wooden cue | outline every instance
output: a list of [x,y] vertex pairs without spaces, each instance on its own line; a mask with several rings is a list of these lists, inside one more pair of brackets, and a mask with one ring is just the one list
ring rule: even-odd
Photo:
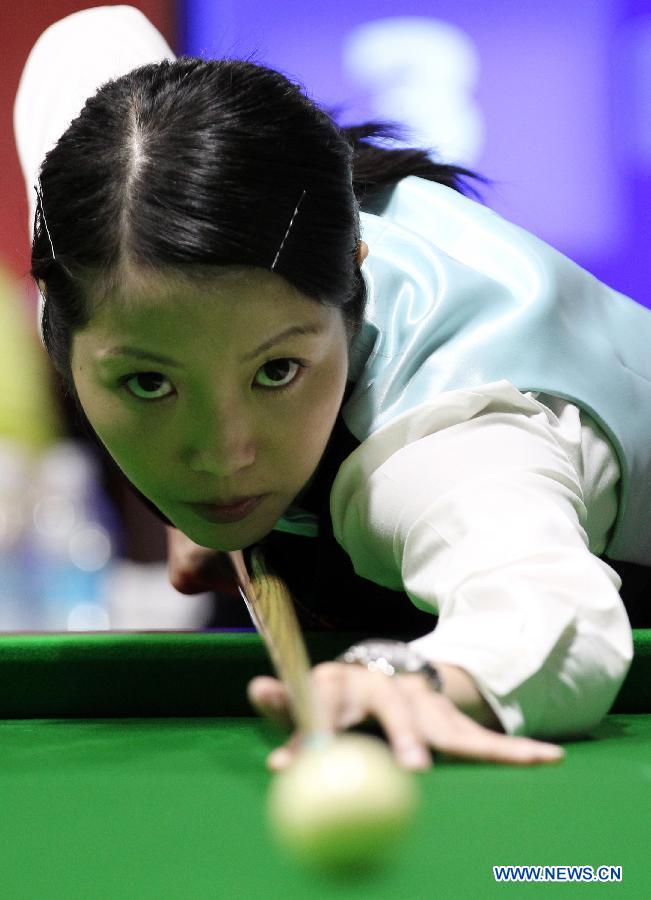
[[324,730],[320,725],[318,713],[312,698],[309,658],[290,592],[282,579],[267,572],[261,554],[255,549],[252,556],[253,579],[248,574],[241,551],[230,551],[229,556],[237,578],[240,592],[258,632],[264,641],[276,673],[287,689],[296,726],[307,737],[323,734]]

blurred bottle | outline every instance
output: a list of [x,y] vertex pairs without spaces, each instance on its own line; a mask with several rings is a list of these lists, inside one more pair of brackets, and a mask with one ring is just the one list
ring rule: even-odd
[[33,592],[42,605],[41,630],[64,631],[106,630],[110,627],[107,597],[107,578],[113,553],[110,514],[104,504],[99,486],[97,466],[88,452],[73,441],[57,443],[41,456],[33,505],[30,550],[33,562],[32,571]]
[[27,451],[40,451],[50,445],[57,437],[60,432],[59,418],[52,393],[52,376],[45,353],[39,343],[34,315],[30,313],[31,302],[25,281],[18,282],[0,266],[0,386],[0,440],[13,441],[20,445]]
[[31,627],[28,623],[39,617],[30,603],[29,590],[25,577],[28,533],[29,529],[29,458],[18,444],[2,439],[0,443],[0,631],[16,631]]
[[25,281],[18,281],[0,266],[0,424],[0,631],[38,630],[41,626],[42,614],[41,600],[34,585],[33,553],[30,548],[32,533],[32,514],[35,456],[55,441],[59,432],[58,416],[51,392],[51,373],[38,338]]

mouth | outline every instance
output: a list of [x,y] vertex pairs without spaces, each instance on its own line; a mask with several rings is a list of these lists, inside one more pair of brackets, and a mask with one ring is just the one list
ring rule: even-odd
[[207,521],[217,524],[226,524],[238,522],[249,516],[257,507],[267,495],[263,494],[258,496],[239,498],[235,498],[227,503],[188,503],[187,505],[196,514]]

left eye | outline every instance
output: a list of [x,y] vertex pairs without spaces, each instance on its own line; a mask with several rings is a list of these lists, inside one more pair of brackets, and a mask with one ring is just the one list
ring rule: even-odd
[[267,362],[257,371],[254,381],[260,386],[272,388],[278,388],[283,387],[291,383],[296,377],[301,368],[301,364],[294,360],[286,358],[282,358]]
[[139,399],[146,400],[152,400],[161,399],[172,393],[172,387],[168,379],[160,373],[154,372],[143,372],[131,376],[124,380],[124,384],[129,393]]

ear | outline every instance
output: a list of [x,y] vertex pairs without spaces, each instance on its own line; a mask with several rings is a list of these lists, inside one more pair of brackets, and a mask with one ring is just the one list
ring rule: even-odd
[[363,241],[359,241],[357,246],[356,259],[358,265],[361,266],[365,259],[367,258],[369,251],[368,245]]

